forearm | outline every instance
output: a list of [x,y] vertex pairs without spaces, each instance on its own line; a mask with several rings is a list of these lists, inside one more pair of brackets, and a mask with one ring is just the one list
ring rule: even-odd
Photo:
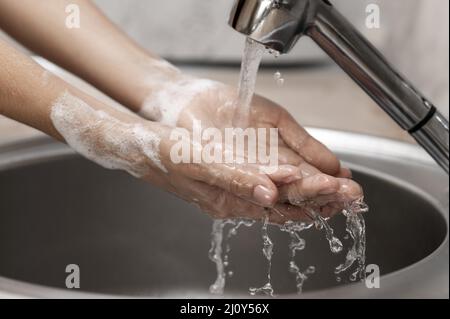
[[95,109],[99,110],[103,110],[108,113],[125,118],[139,118],[136,116],[117,111],[92,97],[82,92],[44,69],[27,56],[13,48],[0,40],[0,114],[33,127],[46,133],[60,140],[64,139],[55,127],[51,117],[54,104],[66,91],[72,95],[83,100]]
[[29,58],[12,48],[5,43],[0,41],[0,114],[33,127],[46,133],[56,138],[62,139],[51,123],[50,118],[50,108],[52,103],[57,97],[60,92],[64,90],[62,83],[53,80],[52,76]]
[[[116,27],[88,0],[48,0],[44,2],[32,0],[0,0],[0,27],[33,51],[58,64],[89,82],[119,102],[133,110],[138,112],[149,91],[158,83],[151,80],[156,78],[163,81],[177,76],[177,71],[154,55],[147,52],[141,48]],[[66,27],[65,22],[67,15],[65,9],[68,4],[77,4],[80,9],[81,21],[80,28],[70,29]]]

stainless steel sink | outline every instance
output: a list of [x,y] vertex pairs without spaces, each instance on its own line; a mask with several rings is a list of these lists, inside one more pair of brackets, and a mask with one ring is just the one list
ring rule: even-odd
[[[158,189],[120,172],[105,170],[76,155],[65,146],[46,138],[39,138],[0,147],[0,296],[78,297],[121,296],[160,297],[209,297],[208,288],[215,278],[215,266],[207,259],[210,242],[211,220],[192,206]],[[419,147],[384,139],[334,131],[310,129],[311,133],[326,143],[354,170],[356,179],[364,186],[370,211],[366,216],[367,230],[367,263],[379,265],[382,275],[380,289],[368,289],[363,283],[337,282],[332,269],[344,260],[344,254],[332,255],[322,232],[313,229],[303,233],[308,245],[298,260],[301,266],[315,265],[317,270],[305,284],[303,298],[385,298],[428,297],[449,298],[448,225],[448,178]],[[226,296],[247,296],[248,287],[264,284],[266,267],[261,250],[260,227],[240,230],[232,243],[231,262],[234,275],[227,283]],[[287,236],[273,228],[270,233],[276,245],[272,275],[275,289],[279,297],[296,297],[294,279],[287,269]],[[81,289],[76,291],[65,289],[65,266],[76,263],[81,269]],[[344,218],[339,217],[330,221],[341,239],[345,235]]]

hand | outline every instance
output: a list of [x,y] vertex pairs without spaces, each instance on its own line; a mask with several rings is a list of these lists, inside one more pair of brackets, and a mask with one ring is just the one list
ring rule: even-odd
[[[242,217],[254,219],[261,219],[267,211],[276,213],[271,215],[271,222],[282,223],[291,220],[304,220],[310,216],[309,211],[304,208],[285,204],[284,201],[300,200],[299,194],[305,198],[321,199],[324,207],[333,202],[343,203],[353,195],[338,183],[336,178],[317,173],[316,169],[305,163],[301,163],[297,166],[291,165],[292,160],[287,160],[268,173],[267,166],[257,163],[250,163],[246,161],[239,163],[192,161],[190,151],[187,162],[178,163],[174,158],[173,150],[178,143],[170,137],[184,128],[149,121],[131,113],[115,110],[80,92],[75,95],[66,91],[52,103],[50,118],[54,127],[66,142],[85,157],[107,168],[124,170],[198,205],[215,218],[222,218]],[[188,138],[182,144],[192,150],[199,146],[191,136],[191,131],[185,129]],[[211,144],[222,153],[228,152],[227,146],[221,143]],[[279,194],[277,186],[281,189]]]
[[[176,164],[172,152],[176,142],[170,136],[180,129],[145,120],[134,114],[113,109],[79,92],[75,95],[66,91],[52,103],[50,117],[54,127],[65,141],[73,148],[87,158],[106,168],[124,170],[137,177],[150,182],[188,201],[196,204],[216,218],[245,217],[254,219],[263,216],[264,207],[275,206],[277,189],[269,177],[279,180],[293,174],[293,168],[286,165],[280,167],[269,175],[261,174],[258,165],[244,165],[237,166],[219,163],[207,164],[203,162]],[[196,146],[188,136],[187,146],[192,149]],[[276,205],[281,213],[288,209],[282,205]]]
[[[248,126],[254,128],[278,128],[280,138],[278,151],[279,157],[279,169],[271,174],[262,174],[258,164],[234,165],[215,164],[171,165],[173,171],[182,172],[183,179],[171,182],[174,191],[183,193],[185,199],[196,199],[202,209],[219,218],[237,217],[262,218],[265,206],[278,213],[270,215],[273,222],[282,223],[288,220],[302,220],[310,218],[311,202],[323,217],[329,217],[343,209],[345,205],[363,196],[361,187],[350,179],[351,173],[348,169],[342,168],[335,155],[319,142],[310,136],[283,108],[257,95],[252,102]],[[232,128],[237,106],[237,90],[221,83],[182,76],[176,80],[168,82],[150,95],[140,113],[143,117],[173,126],[184,128],[192,134],[194,121],[201,124],[201,129],[216,128],[223,132],[228,128]],[[218,145],[220,149],[225,150],[227,145]]]

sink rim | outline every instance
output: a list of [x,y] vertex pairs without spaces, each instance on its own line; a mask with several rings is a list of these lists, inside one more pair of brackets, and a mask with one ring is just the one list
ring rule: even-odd
[[[363,283],[354,283],[343,286],[308,292],[301,295],[282,295],[281,298],[384,298],[386,293],[395,289],[397,284],[404,285],[414,278],[416,287],[426,287],[427,283],[423,275],[425,271],[436,277],[443,276],[447,285],[437,292],[429,291],[419,291],[419,295],[428,297],[449,298],[448,281],[449,219],[448,207],[437,198],[418,187],[404,180],[398,180],[388,174],[360,165],[350,164],[354,168],[365,173],[389,180],[413,191],[418,192],[437,208],[446,222],[446,235],[442,243],[429,255],[415,263],[397,271],[381,276],[382,281],[387,280],[394,283],[385,284],[391,289],[367,289]],[[427,167],[439,169],[430,157],[418,146],[388,139],[359,134],[324,129],[308,128],[309,132],[329,146],[334,151],[348,153],[355,153],[368,155],[377,153],[377,157],[382,157],[386,159],[408,160]],[[46,136],[39,136],[13,143],[0,143],[0,171],[6,169],[61,157],[71,156],[76,153],[63,144],[57,142]],[[38,297],[61,298],[129,298],[125,295],[112,295],[90,292],[79,292],[29,283],[0,276],[0,297]],[[214,298],[210,294],[192,292],[194,297]],[[177,297],[176,293],[162,296],[162,298],[168,298]],[[236,297],[251,298],[246,295],[236,295]],[[181,298],[186,298],[187,294],[181,294]],[[441,279],[438,278],[436,282],[442,284]],[[142,296],[142,298],[155,298],[150,296]],[[41,152],[32,152],[37,149]],[[224,296],[225,299],[232,296]]]

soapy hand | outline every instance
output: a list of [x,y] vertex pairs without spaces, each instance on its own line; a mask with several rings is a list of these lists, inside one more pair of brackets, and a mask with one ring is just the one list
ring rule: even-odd
[[[283,223],[289,220],[312,220],[311,209],[325,217],[330,217],[343,209],[346,205],[363,196],[361,187],[351,179],[351,173],[348,169],[342,168],[336,156],[323,145],[308,134],[283,108],[257,95],[253,100],[248,124],[249,128],[278,129],[278,168],[265,171],[262,162],[250,163],[248,153],[243,154],[244,160],[240,162],[226,163],[182,163],[174,164],[169,158],[169,147],[162,151],[163,163],[170,168],[168,176],[164,178],[171,190],[187,200],[195,202],[205,211],[218,218],[245,217],[260,220],[268,211],[272,222]],[[140,112],[142,117],[174,127],[182,128],[192,137],[197,129],[203,132],[214,129],[226,135],[226,130],[233,127],[234,119],[238,105],[236,89],[217,82],[181,76],[179,78],[163,85],[149,96]],[[215,143],[210,140],[192,141],[192,149],[209,145],[211,149],[218,149],[223,153],[236,151],[225,143]]]

